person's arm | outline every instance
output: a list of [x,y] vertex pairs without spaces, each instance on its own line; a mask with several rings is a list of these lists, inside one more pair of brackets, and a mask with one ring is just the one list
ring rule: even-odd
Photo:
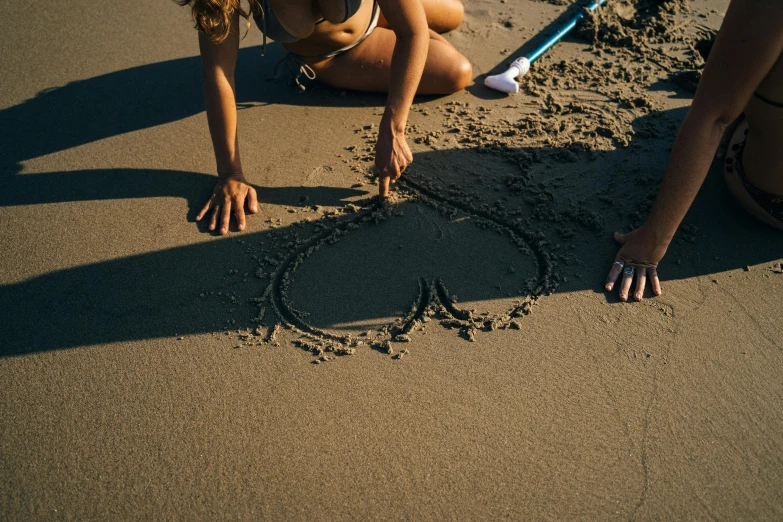
[[[740,115],[758,86],[783,52],[783,2],[776,0],[732,0],[709,56],[692,104],[674,142],[662,184],[649,216],[643,226],[627,234],[615,234],[615,238],[623,244],[607,279],[606,290],[611,291],[625,265],[635,265],[638,271],[634,298],[640,300],[643,295],[647,277],[651,279],[652,290],[657,296],[662,292],[655,267],[665,253],[678,227],[696,196],[706,176],[726,127]],[[619,292],[621,300],[626,300],[633,280],[633,274],[624,273]]]
[[401,173],[413,159],[405,138],[405,129],[409,111],[423,72],[428,52],[430,36],[424,9],[418,0],[379,0],[379,4],[390,27],[395,33],[396,41],[391,64],[391,76],[386,108],[380,124],[375,161],[380,176],[379,193],[381,197],[387,197],[389,190],[389,184],[400,177]]
[[209,229],[214,230],[219,226],[219,233],[224,234],[228,232],[232,209],[235,215],[238,229],[242,231],[245,227],[244,206],[247,202],[249,212],[255,213],[258,207],[256,191],[245,180],[240,158],[237,129],[237,116],[235,96],[234,71],[239,49],[239,13],[235,12],[232,16],[230,31],[226,39],[219,43],[212,42],[203,32],[199,31],[199,45],[203,70],[203,86],[208,123],[217,165],[218,182],[210,199],[197,216],[195,220],[199,221],[211,210],[212,214]]

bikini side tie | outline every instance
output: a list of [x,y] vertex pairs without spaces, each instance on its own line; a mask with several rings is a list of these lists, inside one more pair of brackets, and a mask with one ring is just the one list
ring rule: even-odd
[[281,65],[285,65],[289,72],[294,78],[295,83],[301,91],[306,91],[306,86],[300,82],[300,78],[303,76],[310,80],[314,80],[316,77],[314,70],[307,64],[293,54],[288,52],[285,56],[278,61],[274,68],[273,73],[277,80],[280,76],[279,72]]

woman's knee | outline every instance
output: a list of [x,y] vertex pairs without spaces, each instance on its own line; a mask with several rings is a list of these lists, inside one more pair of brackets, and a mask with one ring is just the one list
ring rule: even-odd
[[450,94],[458,91],[466,87],[472,79],[472,67],[467,58],[460,54],[455,52],[455,58],[451,60],[449,65],[444,72],[443,83],[445,94]]
[[427,9],[429,3],[425,2],[425,9],[430,27],[432,29],[439,33],[443,33],[451,31],[457,28],[462,23],[464,16],[464,6],[460,0],[439,0],[432,3],[431,9]]
[[442,32],[446,32],[451,31],[460,26],[464,18],[464,6],[460,0],[445,0],[446,7],[443,12],[447,13],[442,23]]

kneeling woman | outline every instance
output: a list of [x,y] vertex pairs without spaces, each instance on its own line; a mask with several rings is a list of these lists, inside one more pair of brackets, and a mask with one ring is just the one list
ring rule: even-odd
[[702,185],[725,130],[743,114],[745,119],[729,131],[730,139],[726,155],[725,176],[729,189],[745,209],[768,225],[783,230],[783,93],[783,2],[763,0],[732,0],[709,56],[693,102],[675,140],[661,187],[649,216],[643,226],[626,234],[615,234],[615,238],[623,244],[616,257],[604,288],[610,292],[619,280],[619,299],[627,301],[636,275],[634,299],[641,300],[648,280],[655,295],[662,293],[656,266],[663,257],[677,229]]
[[233,212],[239,231],[245,228],[244,206],[253,214],[258,208],[256,191],[245,181],[238,146],[234,75],[240,39],[240,18],[247,20],[253,16],[266,37],[279,41],[291,54],[291,59],[309,75],[315,74],[321,82],[340,88],[388,93],[385,111],[381,120],[374,160],[380,175],[379,196],[387,197],[390,183],[399,177],[412,158],[404,133],[411,103],[415,94],[449,94],[466,87],[472,76],[470,62],[437,33],[455,29],[462,21],[463,7],[459,0],[249,0],[250,10],[243,10],[239,0],[176,0],[182,5],[189,5],[197,28],[204,75],[204,89],[208,122],[217,164],[218,182],[213,194],[196,219],[211,217],[210,228],[225,235]]

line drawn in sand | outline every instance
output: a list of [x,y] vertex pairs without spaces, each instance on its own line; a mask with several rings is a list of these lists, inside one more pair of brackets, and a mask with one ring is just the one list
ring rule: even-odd
[[[300,336],[295,345],[312,353],[316,358],[313,362],[317,364],[341,355],[353,355],[359,347],[366,346],[399,359],[408,353],[407,347],[396,350],[394,344],[411,342],[413,333],[425,324],[434,321],[447,328],[458,330],[460,337],[473,342],[478,332],[505,329],[520,329],[520,318],[531,313],[532,307],[541,296],[550,294],[558,286],[552,277],[553,262],[550,254],[544,251],[545,242],[542,234],[529,232],[523,228],[522,219],[511,220],[493,211],[476,208],[473,204],[456,200],[441,194],[431,182],[420,180],[410,173],[398,181],[397,201],[390,202],[374,201],[351,218],[332,224],[295,247],[279,262],[263,295],[252,300],[259,308],[258,323],[263,319],[267,306],[271,307],[278,322],[268,330],[264,343],[275,344],[277,334],[281,328],[290,329]],[[399,201],[418,201],[454,219],[459,213],[468,216],[475,225],[501,234],[513,243],[519,254],[533,259],[537,274],[527,282],[527,294],[502,313],[479,312],[460,308],[441,279],[418,278],[418,294],[406,314],[368,335],[358,336],[338,333],[314,326],[306,320],[307,314],[297,310],[288,293],[297,270],[318,250],[335,244],[345,236],[359,230],[382,222],[394,216]],[[260,325],[255,334],[263,334]]]

